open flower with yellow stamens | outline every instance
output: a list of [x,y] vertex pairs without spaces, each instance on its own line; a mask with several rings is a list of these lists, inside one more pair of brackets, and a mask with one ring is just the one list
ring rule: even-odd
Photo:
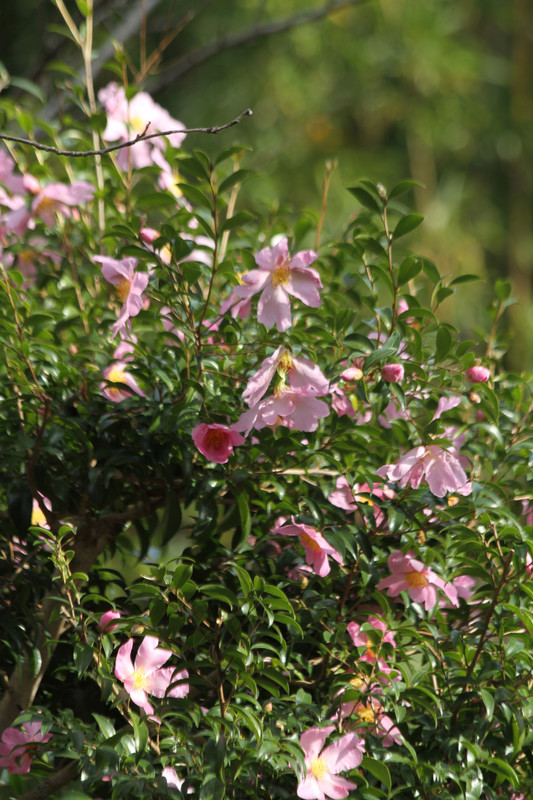
[[306,358],[294,356],[285,347],[281,346],[276,349],[274,353],[263,361],[258,371],[250,378],[243,394],[243,398],[250,407],[255,406],[266,392],[276,372],[280,375],[284,382],[287,377],[291,388],[307,390],[316,395],[326,395],[329,390],[329,383],[318,366]]
[[233,294],[235,298],[248,299],[257,293],[261,292],[258,304],[258,321],[268,327],[276,325],[280,332],[287,330],[292,324],[290,301],[290,294],[312,308],[320,307],[321,299],[318,290],[323,287],[318,272],[308,266],[319,257],[315,251],[301,251],[290,258],[287,238],[284,237],[271,248],[265,247],[254,256],[259,269],[250,270],[242,276],[242,285],[234,287]]
[[119,402],[132,396],[131,392],[128,388],[132,390],[138,395],[142,397],[146,397],[145,393],[141,389],[133,376],[127,370],[127,365],[123,362],[114,362],[104,370],[103,376],[105,380],[100,385],[102,395],[113,402]]
[[115,287],[117,295],[122,304],[121,312],[116,322],[111,327],[114,336],[118,331],[125,338],[127,330],[126,324],[131,317],[136,316],[141,310],[145,302],[145,298],[142,293],[148,285],[149,277],[148,273],[140,273],[135,271],[137,264],[137,259],[129,257],[119,260],[106,256],[95,256],[94,260],[102,264],[102,276]]
[[457,591],[453,585],[446,582],[421,562],[416,559],[413,551],[409,551],[403,556],[400,550],[395,550],[389,555],[387,564],[392,574],[377,583],[377,590],[386,589],[389,596],[395,597],[403,591],[407,591],[411,599],[422,604],[427,612],[431,610],[437,601],[437,589],[443,591],[453,605],[458,606]]
[[343,561],[341,554],[331,545],[325,539],[320,532],[313,527],[295,522],[294,517],[291,517],[293,523],[280,525],[280,520],[270,533],[291,536],[298,536],[305,550],[307,564],[311,566],[314,572],[321,577],[328,575],[330,571],[329,556],[342,565]]
[[323,749],[326,738],[335,730],[335,726],[331,725],[320,728],[312,728],[304,732],[299,740],[305,755],[305,762],[306,774],[299,783],[297,789],[297,796],[306,800],[323,800],[327,797],[337,799],[347,798],[351,790],[357,788],[356,784],[338,775],[342,771],[355,769],[361,764],[365,748],[364,742],[354,733],[345,734],[336,741]]
[[[158,647],[159,641],[155,636],[145,636],[138,650],[134,663],[132,662],[131,655],[134,640],[130,639],[118,649],[115,665],[115,675],[122,682],[132,701],[148,714],[153,714],[154,709],[148,699],[148,693],[159,698],[168,697],[183,698],[188,694],[189,685],[183,681],[189,676],[187,670],[178,671],[172,667],[162,667],[171,656],[172,652]],[[179,681],[178,685],[168,688],[174,683]]]

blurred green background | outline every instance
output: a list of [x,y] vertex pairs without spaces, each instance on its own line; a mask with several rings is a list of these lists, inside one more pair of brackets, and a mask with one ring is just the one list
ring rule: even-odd
[[[533,3],[529,0],[360,0],[341,3],[318,0],[95,0],[95,77],[98,88],[116,77],[105,65],[117,47],[127,53],[128,80],[151,92],[154,98],[188,126],[207,126],[228,121],[249,106],[255,115],[220,137],[190,137],[187,144],[214,152],[236,141],[254,148],[245,165],[258,170],[260,176],[246,184],[239,204],[253,197],[253,203],[319,212],[326,160],[339,162],[332,176],[323,240],[336,237],[357,209],[346,188],[364,176],[389,186],[408,176],[424,184],[410,199],[415,210],[426,215],[426,224],[406,240],[406,246],[434,259],[442,274],[478,273],[487,279],[446,302],[443,313],[467,334],[472,327],[490,324],[484,312],[495,278],[511,279],[516,302],[505,321],[512,335],[508,367],[530,370],[533,364],[533,319],[531,297],[533,187]],[[66,76],[51,68],[57,59],[69,64],[82,75],[80,57],[73,44],[60,34],[61,17],[52,0],[20,0],[0,5],[0,57],[8,73],[30,79],[43,87],[47,98],[45,113],[52,117],[62,113],[55,96]],[[71,14],[79,23],[83,1],[65,0]],[[4,92],[23,98],[16,86],[8,85]]]

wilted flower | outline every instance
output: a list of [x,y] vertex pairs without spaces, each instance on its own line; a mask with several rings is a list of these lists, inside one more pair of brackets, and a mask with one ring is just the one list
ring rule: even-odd
[[291,312],[289,295],[296,297],[309,306],[316,308],[322,304],[318,290],[322,285],[318,272],[308,266],[319,256],[313,251],[302,251],[290,258],[287,238],[283,238],[271,248],[267,247],[258,252],[254,258],[259,268],[249,271],[242,276],[242,283],[233,290],[232,296],[246,301],[256,293],[261,292],[258,304],[258,321],[269,327],[276,325],[279,331],[286,331],[291,325]]
[[334,724],[320,728],[310,728],[301,735],[300,743],[305,755],[306,774],[299,783],[297,789],[297,796],[306,800],[323,800],[327,797],[337,800],[348,797],[350,790],[357,788],[355,784],[337,774],[342,771],[355,769],[360,765],[365,748],[364,743],[355,733],[346,734],[324,749],[323,748],[326,739],[335,729]]
[[433,608],[437,600],[437,589],[443,591],[454,606],[458,606],[457,591],[453,585],[446,582],[421,562],[416,559],[413,551],[408,551],[404,556],[399,550],[395,550],[388,557],[388,566],[392,574],[378,582],[377,586],[378,590],[386,589],[389,596],[395,597],[402,591],[408,591],[410,597],[413,601],[421,603],[427,612]]
[[95,256],[94,260],[102,264],[102,276],[115,287],[118,296],[122,304],[122,309],[118,319],[111,327],[114,336],[118,331],[124,336],[127,322],[130,318],[137,315],[143,307],[145,299],[142,293],[148,285],[149,277],[147,273],[140,273],[135,271],[137,264],[137,258],[127,258],[119,260],[106,256]]
[[416,447],[400,457],[399,461],[395,464],[384,465],[375,472],[380,476],[398,484],[403,489],[409,482],[414,490],[419,486],[424,476],[432,493],[437,497],[443,497],[449,491],[468,496],[472,490],[471,484],[468,480],[461,463],[467,461],[462,457],[456,455],[453,448],[446,450],[436,445]]
[[243,444],[246,440],[238,433],[225,425],[214,423],[210,424],[202,423],[195,427],[192,432],[192,436],[195,444],[199,451],[209,460],[213,462],[223,464],[228,462],[229,456],[233,454],[233,448],[238,445]]
[[123,682],[126,690],[135,704],[144,709],[147,714],[152,714],[154,710],[148,699],[148,693],[159,698],[167,697],[184,698],[188,693],[190,686],[186,683],[181,683],[169,690],[171,684],[188,678],[187,670],[177,671],[174,667],[161,667],[172,655],[171,651],[158,648],[159,640],[153,636],[145,636],[138,650],[134,665],[131,659],[131,653],[134,641],[130,639],[118,649],[115,665],[115,676]]
[[307,564],[311,566],[316,574],[322,577],[328,576],[330,569],[328,557],[329,555],[342,566],[343,560],[339,552],[331,545],[326,540],[319,531],[313,527],[295,522],[294,517],[292,517],[292,524],[285,524],[281,525],[279,521],[276,526],[272,529],[271,533],[289,536],[298,536],[305,550]]
[[42,722],[24,722],[20,728],[12,727],[8,728],[3,731],[0,743],[0,768],[6,768],[10,774],[24,774],[30,771],[32,761],[36,751],[36,744],[45,743],[51,739],[52,733],[41,734]]

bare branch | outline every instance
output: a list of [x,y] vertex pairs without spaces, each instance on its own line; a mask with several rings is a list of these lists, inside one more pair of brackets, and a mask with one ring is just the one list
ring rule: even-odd
[[118,150],[135,145],[136,143],[148,140],[162,136],[167,136],[178,133],[185,134],[198,133],[211,134],[215,135],[238,124],[245,117],[253,115],[252,109],[248,108],[231,121],[219,126],[213,126],[205,128],[192,128],[188,129],[184,128],[149,134],[144,133],[148,130],[150,123],[147,124],[143,132],[133,139],[125,142],[100,149],[79,151],[71,150],[61,150],[55,147],[38,143],[32,140],[22,138],[0,133],[0,139],[28,145],[36,149],[54,153],[60,156],[76,157],[95,156],[103,155]]
[[219,53],[229,49],[247,44],[252,41],[279,33],[301,25],[316,21],[332,13],[348,7],[366,2],[366,0],[340,0],[336,2],[331,0],[326,5],[301,14],[256,25],[228,36],[219,39],[195,50],[177,61],[174,67],[170,68],[158,77],[156,84],[158,89],[174,81]]

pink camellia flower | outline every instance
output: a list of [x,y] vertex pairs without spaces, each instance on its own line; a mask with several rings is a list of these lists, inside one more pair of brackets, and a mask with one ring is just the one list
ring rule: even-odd
[[371,498],[373,496],[382,501],[391,500],[396,497],[396,493],[388,487],[375,484],[372,489],[367,483],[361,484],[356,483],[352,488],[344,476],[339,476],[336,481],[336,489],[328,496],[328,500],[335,506],[343,509],[347,513],[358,510],[361,504],[367,505],[373,508],[376,524],[379,528],[386,518],[381,509],[377,507]]
[[105,369],[103,374],[104,380],[100,385],[102,395],[113,402],[119,402],[132,396],[130,389],[138,395],[142,397],[146,397],[146,395],[139,386],[133,375],[127,371],[127,364],[124,362],[115,362]]
[[[361,626],[354,622],[347,624],[347,630],[355,646],[374,647],[373,642],[369,638],[366,632],[361,630]],[[396,645],[393,632],[389,630],[383,621],[373,616],[368,616],[368,622],[375,630],[380,631],[382,635],[381,639],[382,643],[390,643],[394,648]]]
[[317,365],[305,358],[294,356],[285,347],[279,346],[274,353],[263,361],[258,371],[250,378],[243,394],[243,398],[249,406],[255,406],[266,392],[276,371],[282,376],[284,381],[287,375],[292,389],[302,389],[318,395],[326,395],[329,390],[329,383]]
[[20,728],[11,727],[4,730],[0,743],[0,768],[6,768],[10,774],[24,774],[30,771],[32,761],[37,749],[35,745],[49,741],[52,735],[51,733],[45,734],[41,733],[42,723],[38,722],[24,722]]
[[247,436],[253,428],[260,429],[268,426],[273,427],[280,425],[302,431],[311,432],[317,429],[319,420],[329,415],[330,411],[328,405],[316,397],[316,393],[309,390],[288,388],[282,385],[277,387],[273,395],[262,399],[248,411],[243,413],[232,427],[237,431],[244,432]]
[[264,248],[256,254],[255,261],[259,268],[249,271],[242,276],[243,283],[234,289],[232,295],[236,298],[247,300],[257,293],[261,292],[258,304],[258,321],[268,327],[276,325],[280,332],[288,329],[292,324],[289,294],[295,297],[314,309],[320,306],[321,301],[318,289],[323,287],[318,272],[308,266],[319,256],[313,251],[302,251],[290,258],[287,238],[283,238],[271,248]]
[[217,463],[223,464],[228,462],[229,456],[233,454],[233,448],[238,445],[242,444],[246,441],[239,433],[225,425],[215,423],[209,424],[203,423],[196,426],[191,433],[195,444],[199,451],[210,461]]
[[285,524],[281,525],[279,521],[275,527],[271,530],[271,533],[289,536],[298,536],[305,550],[307,564],[311,566],[316,574],[323,578],[330,573],[330,567],[328,556],[330,556],[341,565],[343,565],[343,560],[339,552],[331,545],[326,540],[319,531],[312,527],[304,524],[296,523],[292,516],[292,524]]
[[340,417],[347,415],[351,418],[355,418],[356,414],[353,404],[346,395],[343,389],[340,388],[339,384],[332,384],[330,387],[330,392],[332,397],[331,404],[332,402],[332,407]]
[[[351,718],[352,723],[349,727],[353,728],[357,732],[364,735],[369,727],[374,734],[382,738],[382,743],[385,747],[389,747],[394,744],[401,745],[404,743],[399,729],[391,718],[382,711],[382,706],[377,698],[373,697],[368,702],[364,703],[362,701],[343,704],[341,711],[341,718]],[[353,717],[357,717],[359,721],[366,724],[364,727],[357,724]]]
[[297,796],[306,800],[323,800],[327,797],[337,800],[348,797],[350,790],[357,788],[355,784],[337,774],[342,771],[355,769],[360,765],[365,748],[364,743],[355,733],[347,733],[323,750],[326,738],[336,729],[334,725],[317,728],[310,728],[301,735],[300,743],[304,752],[306,773],[297,788]]
[[394,383],[398,383],[402,381],[404,377],[404,367],[402,364],[392,363],[387,363],[382,368],[382,376],[385,381]]
[[480,365],[476,365],[467,369],[465,374],[470,381],[474,383],[478,383],[487,382],[490,377],[490,371],[485,367]]
[[137,258],[127,258],[120,260],[105,256],[95,256],[94,260],[102,264],[102,274],[105,279],[116,287],[116,292],[122,304],[122,309],[116,323],[111,326],[114,337],[119,330],[124,338],[127,330],[126,324],[130,318],[137,315],[144,306],[145,298],[142,293],[148,285],[149,277],[147,273],[136,272]]
[[446,582],[414,557],[414,552],[410,550],[404,556],[399,550],[395,550],[388,557],[388,566],[392,574],[378,582],[377,586],[378,590],[386,589],[389,596],[394,597],[399,595],[401,591],[408,591],[410,598],[414,601],[422,604],[427,612],[433,608],[437,600],[437,589],[443,591],[454,606],[458,606],[457,591],[453,585]]
[[444,497],[447,492],[456,492],[466,496],[472,492],[472,485],[468,480],[461,464],[467,462],[464,457],[456,455],[456,451],[452,448],[446,450],[436,445],[416,447],[401,456],[397,463],[382,466],[375,472],[381,477],[397,483],[403,489],[409,482],[413,489],[418,488],[424,476],[432,493],[437,497]]
[[[184,127],[182,123],[172,118],[169,113],[154,101],[148,93],[140,92],[128,101],[124,88],[112,82],[98,92],[98,98],[105,108],[107,116],[107,125],[102,135],[105,141],[127,141],[143,133],[149,124],[146,134],[168,131],[178,131]],[[134,168],[142,168],[154,164],[154,151],[165,151],[166,141],[164,137],[154,137],[118,151],[116,158],[121,169],[128,169],[129,159]],[[178,132],[165,137],[173,147],[179,147],[187,134]]]
[[461,396],[450,396],[450,397],[443,395],[439,399],[437,408],[433,416],[431,422],[440,418],[442,414],[458,406],[461,402]]
[[1,217],[1,221],[4,229],[21,237],[28,227],[35,227],[34,217],[38,217],[51,228],[55,223],[56,214],[61,213],[65,218],[73,215],[70,209],[91,200],[94,195],[94,187],[86,181],[76,181],[69,185],[61,183],[51,183],[41,188],[39,182],[31,176],[24,176],[24,188],[35,196],[30,206],[20,197],[14,198],[10,204],[11,210]]
[[[165,767],[162,771],[162,776],[170,787],[174,787],[180,790],[185,782],[185,779],[179,778],[175,769],[171,767]],[[190,785],[187,790],[187,794],[191,794],[194,793],[194,789]]]
[[118,649],[115,665],[115,675],[122,682],[132,701],[148,714],[153,714],[154,710],[148,699],[148,694],[161,698],[166,697],[183,698],[189,693],[189,684],[182,682],[170,689],[171,684],[188,678],[187,670],[178,671],[174,668],[161,666],[173,655],[171,651],[158,648],[159,640],[153,636],[145,636],[138,650],[134,665],[131,659],[131,653],[134,640],[130,639]]
[[98,626],[101,632],[110,633],[119,626],[116,624],[111,624],[113,620],[121,618],[121,612],[117,611],[110,610],[101,615],[98,624]]

